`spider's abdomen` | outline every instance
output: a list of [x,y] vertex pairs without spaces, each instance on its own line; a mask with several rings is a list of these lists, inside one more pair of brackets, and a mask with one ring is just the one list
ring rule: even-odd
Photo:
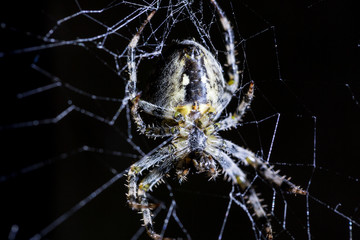
[[151,81],[148,92],[144,96],[145,100],[168,109],[174,109],[180,106],[199,104],[210,104],[215,110],[220,103],[220,99],[224,91],[225,82],[222,73],[222,68],[215,58],[206,48],[192,40],[185,40],[173,46],[164,56],[164,62],[159,68],[156,73],[156,77]]

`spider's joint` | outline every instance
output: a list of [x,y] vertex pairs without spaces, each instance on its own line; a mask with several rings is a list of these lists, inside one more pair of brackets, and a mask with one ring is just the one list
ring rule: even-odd
[[146,192],[150,189],[150,185],[149,184],[145,184],[141,183],[139,186],[139,190],[145,191]]
[[256,159],[252,156],[247,156],[245,159],[247,163],[253,166],[256,162]]
[[246,188],[246,178],[245,180],[244,176],[238,176],[237,174],[236,179],[237,185],[238,183],[241,187],[242,188]]
[[129,175],[136,174],[137,174],[142,170],[141,167],[133,165],[132,165],[129,172]]
[[227,83],[229,86],[233,85],[235,82],[234,78],[232,75]]

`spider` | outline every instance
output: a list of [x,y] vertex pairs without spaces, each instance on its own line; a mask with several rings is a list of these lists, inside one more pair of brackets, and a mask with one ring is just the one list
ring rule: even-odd
[[[256,193],[246,175],[232,159],[237,159],[244,165],[253,168],[257,174],[273,186],[292,193],[305,195],[306,192],[282,176],[253,152],[220,137],[218,132],[234,127],[239,123],[250,105],[254,96],[254,82],[249,82],[249,88],[234,113],[226,117],[220,118],[239,86],[239,74],[235,58],[234,34],[229,21],[223,11],[215,0],[210,0],[218,15],[225,34],[227,65],[229,69],[227,82],[224,78],[222,68],[210,51],[194,40],[185,40],[177,42],[165,59],[165,63],[157,78],[152,80],[147,99],[141,99],[136,86],[137,80],[137,72],[135,60],[135,52],[141,33],[156,11],[151,12],[141,27],[131,40],[128,46],[128,57],[127,61],[129,76],[126,91],[132,103],[131,112],[133,118],[139,132],[149,137],[172,137],[171,142],[133,164],[128,171],[128,190],[127,197],[129,205],[134,209],[142,213],[144,225],[149,236],[153,239],[160,239],[164,238],[154,231],[151,209],[153,205],[148,202],[147,193],[164,179],[173,168],[180,182],[186,180],[186,176],[194,169],[198,172],[207,172],[210,178],[214,178],[221,172],[235,184],[239,185],[245,196],[248,205],[259,223],[267,239],[273,239],[272,229],[269,218]],[[151,125],[146,125],[139,111],[161,120]],[[149,172],[139,183],[139,177],[145,171]]]

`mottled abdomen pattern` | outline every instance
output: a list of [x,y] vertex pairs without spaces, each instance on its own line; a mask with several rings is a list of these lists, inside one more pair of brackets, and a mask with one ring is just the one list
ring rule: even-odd
[[222,73],[222,69],[220,65],[209,51],[199,44],[191,40],[185,40],[170,47],[164,57],[164,64],[160,64],[155,74],[156,78],[150,80],[150,85],[148,90],[144,95],[144,99],[158,106],[168,109],[174,109],[179,106],[198,104],[210,104],[213,108],[217,109],[224,91],[225,83]]

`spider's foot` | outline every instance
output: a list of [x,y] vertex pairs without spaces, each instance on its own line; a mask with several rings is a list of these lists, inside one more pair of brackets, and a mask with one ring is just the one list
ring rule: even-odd
[[146,230],[148,235],[153,239],[155,240],[159,240],[163,238],[162,237],[154,231],[153,226],[150,224],[146,224],[148,225],[145,225]]
[[301,186],[297,186],[295,187],[291,189],[290,188],[290,192],[296,195],[297,194],[303,195],[307,195],[307,191],[304,190],[299,187]]
[[281,187],[283,189],[284,189],[289,192],[296,195],[297,194],[303,195],[307,195],[307,191],[303,190],[300,186],[297,186],[288,180],[286,180],[284,179],[282,184]]
[[271,226],[269,225],[267,226],[266,226],[265,230],[266,234],[266,238],[269,240],[272,240],[273,239],[273,235]]
[[176,240],[173,238],[163,237],[155,232],[152,225],[150,224],[149,224],[145,225],[145,226],[147,233],[152,239],[157,240]]
[[263,217],[258,219],[261,225],[262,232],[265,236],[267,240],[272,240],[273,238],[273,232],[269,217],[271,217],[271,215],[269,214],[267,214],[267,217]]

